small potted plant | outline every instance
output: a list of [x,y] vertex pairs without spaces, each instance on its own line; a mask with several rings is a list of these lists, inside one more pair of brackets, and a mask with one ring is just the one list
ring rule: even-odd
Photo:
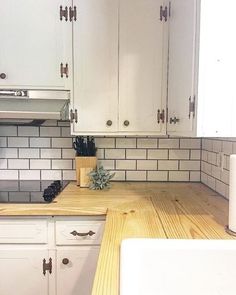
[[101,166],[94,169],[94,170],[89,173],[89,175],[91,183],[89,188],[93,190],[99,190],[108,189],[111,187],[110,180],[114,177],[115,173],[111,173],[107,170],[104,169],[103,166]]

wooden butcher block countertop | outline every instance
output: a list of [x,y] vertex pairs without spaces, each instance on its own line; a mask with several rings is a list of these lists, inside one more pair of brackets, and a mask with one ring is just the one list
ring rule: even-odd
[[130,238],[176,238],[199,239],[232,239],[233,237],[225,233],[224,227],[227,223],[228,209],[228,202],[223,198],[202,184],[196,183],[114,183],[111,189],[107,191],[93,191],[86,189],[80,189],[72,181],[56,199],[55,203],[47,204],[0,204],[0,216],[48,216],[53,215],[57,216],[106,215],[106,222],[92,295],[119,295],[119,258],[120,244],[123,239]]

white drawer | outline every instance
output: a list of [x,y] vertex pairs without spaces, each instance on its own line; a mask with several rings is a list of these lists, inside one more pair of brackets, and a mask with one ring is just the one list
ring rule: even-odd
[[56,230],[56,245],[89,245],[93,244],[98,245],[101,243],[102,236],[105,222],[100,220],[89,220],[91,221],[79,220],[75,221],[69,220],[61,220],[55,222]]
[[46,244],[48,240],[47,235],[47,219],[39,219],[33,218],[35,219],[0,219],[0,244]]

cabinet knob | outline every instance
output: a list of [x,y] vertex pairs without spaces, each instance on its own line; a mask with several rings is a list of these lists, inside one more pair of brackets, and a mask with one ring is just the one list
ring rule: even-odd
[[175,124],[180,121],[178,118],[174,117],[175,118],[170,118],[170,124]]
[[124,122],[124,126],[128,127],[130,123],[128,120],[125,120]]
[[109,119],[106,123],[107,126],[112,126],[112,121],[110,120]]
[[65,265],[69,264],[69,259],[67,258],[63,258],[62,261],[63,264]]
[[1,73],[0,76],[1,79],[6,79],[6,74],[5,73]]

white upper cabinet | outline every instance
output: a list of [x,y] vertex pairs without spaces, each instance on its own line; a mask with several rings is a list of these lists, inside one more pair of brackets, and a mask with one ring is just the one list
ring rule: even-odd
[[167,50],[166,44],[163,39],[165,27],[167,29],[167,22],[160,20],[160,8],[163,2],[159,0],[120,0],[120,14],[119,37],[119,131],[124,132],[138,134],[143,132],[144,134],[159,133],[157,134],[165,133],[165,125],[162,120],[158,120],[158,110],[161,113],[166,111],[166,101],[165,82],[163,68],[165,56],[163,52]]
[[[71,52],[72,36],[72,22],[64,17],[60,21],[60,6],[62,6],[62,10],[69,9],[71,1],[61,0],[52,0],[54,1],[42,0],[38,1],[32,0],[7,0],[1,1],[0,20],[0,38],[1,42],[0,51],[0,88],[4,88],[61,89],[69,89],[71,80],[72,70]],[[61,62],[65,68],[68,64],[68,79],[65,74],[61,77],[60,68],[61,70]]]
[[73,124],[72,131],[74,134],[83,133],[102,133],[113,132],[117,131],[118,125],[118,0],[74,0],[74,5],[79,13],[77,21],[74,21],[73,33],[74,41],[73,40],[74,52],[74,99],[73,104],[74,110],[77,110],[78,122]]
[[[234,0],[219,1],[211,0],[172,0],[171,5],[169,57],[169,67],[168,102],[169,114],[168,133],[172,135],[221,137],[236,136],[235,120],[236,108],[236,101],[234,85],[234,75],[233,71],[236,66],[236,47],[235,28],[236,22],[234,13],[236,8],[236,4]],[[170,123],[170,118],[176,118],[178,121]],[[195,97],[195,111],[193,103]],[[226,9],[227,13],[223,13]]]
[[166,90],[166,71],[167,49],[167,43],[164,34],[168,27],[164,19],[160,21],[160,8],[163,3],[159,0],[80,0],[75,0],[74,4],[79,12],[78,20],[73,24],[74,44],[74,93],[73,110],[76,116],[72,128],[72,134],[128,134],[132,135],[145,134],[165,134]]

